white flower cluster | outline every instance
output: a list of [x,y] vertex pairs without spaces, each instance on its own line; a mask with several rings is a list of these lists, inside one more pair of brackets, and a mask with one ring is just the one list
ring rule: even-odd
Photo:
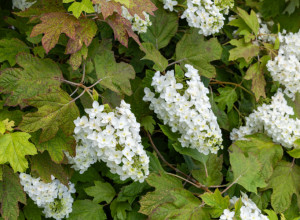
[[173,11],[173,7],[177,5],[179,3],[177,1],[171,0],[163,0],[164,8],[164,9],[168,10],[167,9],[171,11]]
[[34,4],[36,3],[36,1],[20,0],[13,0],[12,3],[12,7],[13,9],[16,8],[20,9],[22,11],[30,7]]
[[232,0],[214,0],[216,1],[210,0],[187,0],[187,8],[184,12],[181,18],[186,18],[189,26],[194,27],[200,29],[198,34],[202,34],[206,36],[214,34],[219,32],[219,30],[223,27],[225,18],[223,14],[228,14],[229,10],[234,4]]
[[[240,213],[239,217],[243,220],[268,220],[268,217],[262,214],[261,211],[256,205],[250,198],[248,198],[247,194],[243,193],[241,198],[233,197],[230,200],[231,206],[234,207],[234,206],[239,199],[241,199],[243,206],[239,209]],[[229,210],[231,209],[225,209],[220,217],[220,220],[233,220],[235,215],[235,210],[231,211]]]
[[268,105],[264,104],[252,113],[246,118],[246,125],[242,126],[237,129],[233,129],[230,136],[231,140],[237,140],[241,139],[246,135],[253,134],[259,132],[263,132],[272,138],[274,142],[279,143],[283,146],[289,148],[293,147],[294,141],[300,138],[300,120],[291,118],[289,117],[294,115],[293,108],[288,105],[281,90],[277,90],[279,91],[272,97],[272,102]]
[[19,178],[20,176],[20,182],[23,186],[24,190],[35,203],[39,208],[44,208],[43,212],[47,218],[53,218],[59,220],[64,218],[68,218],[69,215],[72,211],[73,197],[72,199],[71,193],[75,193],[76,191],[73,184],[69,181],[69,187],[62,184],[59,180],[55,179],[55,177],[51,176],[53,182],[45,183],[38,178],[34,178],[29,175],[24,173],[20,173]]
[[279,34],[280,47],[278,52],[278,56],[276,56],[274,60],[270,60],[267,64],[267,67],[271,74],[274,80],[285,86],[285,92],[290,98],[294,98],[296,92],[300,92],[300,35],[300,31],[297,33]]
[[131,15],[126,7],[122,6],[122,17],[123,17],[130,21],[132,25],[132,30],[137,32],[140,33],[146,33],[147,31],[147,27],[152,25],[152,23],[150,20],[149,14],[148,14],[145,12],[143,12],[143,14],[145,18],[145,21],[136,14],[133,16]]
[[117,173],[123,181],[129,177],[135,181],[143,182],[149,173],[149,158],[146,154],[141,143],[141,138],[139,134],[140,126],[130,109],[130,105],[126,103],[122,100],[120,107],[118,107],[113,111],[106,110],[104,105],[99,105],[99,103],[95,101],[92,109],[87,109],[85,110],[89,117],[84,116],[81,118],[77,118],[74,122],[76,126],[74,132],[77,143],[76,152],[76,156],[72,157],[66,152],[67,157],[75,170],[79,170],[81,174],[86,171],[90,165],[99,160],[106,163],[112,173]]
[[[178,139],[183,147],[190,147],[196,149],[203,154],[216,153],[222,145],[222,135],[216,117],[212,112],[210,103],[207,95],[209,92],[208,90],[201,81],[197,70],[188,64],[184,66],[189,70],[184,75],[191,80],[186,82],[188,86],[183,95],[176,91],[183,89],[183,84],[176,82],[173,70],[169,71],[164,75],[161,75],[160,72],[156,72],[153,78],[151,85],[154,87],[155,93],[154,93],[148,88],[144,88],[145,95],[142,100],[151,102],[150,107],[164,123],[169,125],[173,132],[179,132],[182,136]],[[155,94],[159,94],[157,98]]]
[[262,21],[261,16],[258,12],[257,15],[258,21],[260,25],[260,26],[258,34],[258,39],[264,42],[274,43],[276,39],[276,36],[273,34],[271,32],[269,28],[270,27],[274,25],[274,22],[272,21],[266,22]]

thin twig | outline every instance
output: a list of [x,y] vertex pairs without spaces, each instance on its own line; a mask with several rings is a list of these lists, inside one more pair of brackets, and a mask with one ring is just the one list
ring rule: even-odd
[[240,88],[252,96],[256,97],[254,95],[254,94],[239,84],[231,82],[226,82],[215,80],[213,81],[215,82],[210,82],[210,84],[224,84],[233,85]]
[[98,81],[96,82],[92,85],[86,88],[88,88],[88,89],[92,88],[97,85],[97,84],[103,80],[104,79],[98,79],[100,80],[96,80]]
[[145,131],[150,141],[152,147],[158,155],[163,162],[172,169],[186,177],[194,182],[198,187],[199,188],[200,188],[208,192],[210,192],[210,190],[205,186],[204,186],[197,181],[192,178],[188,175],[184,173],[166,161],[165,159],[159,151],[155,145],[152,139],[150,134],[148,133],[150,132]]
[[83,67],[82,65],[83,71],[83,76],[82,74],[81,84],[85,83],[84,82],[86,72],[85,67],[85,62],[83,62]]
[[187,59],[185,58],[183,59],[181,59],[177,61],[173,62],[169,64],[168,63],[168,67],[181,62]]
[[237,183],[237,182],[242,175],[240,175],[236,180],[231,183],[228,187],[221,192],[221,194],[223,194],[229,189],[236,183]]
[[70,95],[71,97],[78,91],[79,87],[77,87]]
[[69,102],[69,104],[76,101],[78,99],[82,96],[83,96],[86,91],[87,90],[83,90],[83,92],[78,96],[76,98]]
[[172,173],[168,173],[167,171],[167,174],[178,178],[183,180],[188,183],[198,188],[202,188],[200,186],[186,179],[185,178]]

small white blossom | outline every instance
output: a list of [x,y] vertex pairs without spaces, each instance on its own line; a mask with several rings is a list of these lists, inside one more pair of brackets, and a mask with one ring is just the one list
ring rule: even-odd
[[20,0],[13,0],[12,3],[12,7],[13,9],[16,8],[20,9],[22,11],[30,7],[34,4],[36,3],[36,1]]
[[177,5],[179,3],[177,1],[171,0],[163,0],[164,5],[164,9],[169,9],[167,10],[173,11],[173,7]]
[[149,14],[148,14],[145,12],[143,12],[143,14],[145,18],[144,20],[137,15],[138,14],[132,15],[131,15],[126,7],[122,6],[122,17],[123,17],[130,21],[132,25],[132,30],[137,32],[140,33],[146,33],[147,31],[147,27],[152,25],[152,23],[150,20]]

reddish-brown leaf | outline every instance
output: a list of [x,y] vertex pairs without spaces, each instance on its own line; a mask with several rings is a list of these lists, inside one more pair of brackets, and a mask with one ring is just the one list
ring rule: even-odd
[[93,3],[96,4],[100,4],[101,6],[101,12],[105,20],[108,16],[113,15],[114,12],[116,12],[121,15],[122,13],[122,11],[121,4],[113,1],[99,0],[93,0]]
[[128,38],[129,36],[133,38],[139,45],[140,43],[138,36],[133,32],[131,28],[131,24],[128,20],[117,14],[114,14],[106,19],[107,23],[110,25],[114,32],[115,38],[119,40],[121,44],[122,44],[127,47],[128,45]]
[[34,27],[30,36],[34,37],[40,34],[44,34],[42,41],[43,46],[47,54],[55,45],[56,45],[59,39],[60,34],[64,33],[70,38],[75,40],[76,36],[76,27],[80,25],[79,24],[78,20],[73,16],[66,13],[60,12],[52,12],[54,13],[49,13],[42,15],[41,19],[42,23],[39,24]]
[[143,19],[145,19],[143,12],[145,12],[151,15],[154,15],[153,11],[157,10],[157,7],[150,1],[152,0],[134,0],[132,7],[128,8],[129,13],[132,15],[136,14]]
[[79,20],[80,25],[76,27],[75,32],[75,37],[74,39],[70,38],[67,45],[66,52],[67,54],[71,54],[75,53],[81,49],[83,45],[83,43],[87,46],[89,46],[93,39],[96,34],[97,30],[97,26],[93,20],[85,18]]

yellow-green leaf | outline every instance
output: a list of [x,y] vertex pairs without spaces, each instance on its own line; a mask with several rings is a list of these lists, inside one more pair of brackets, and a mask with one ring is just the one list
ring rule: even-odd
[[28,133],[22,132],[16,132],[14,133],[10,133],[0,136],[0,164],[5,164],[3,163],[9,162],[14,171],[15,172],[19,171],[20,172],[24,172],[28,167],[28,162],[25,157],[27,155],[33,155],[37,153],[35,146],[27,140],[31,137]]

